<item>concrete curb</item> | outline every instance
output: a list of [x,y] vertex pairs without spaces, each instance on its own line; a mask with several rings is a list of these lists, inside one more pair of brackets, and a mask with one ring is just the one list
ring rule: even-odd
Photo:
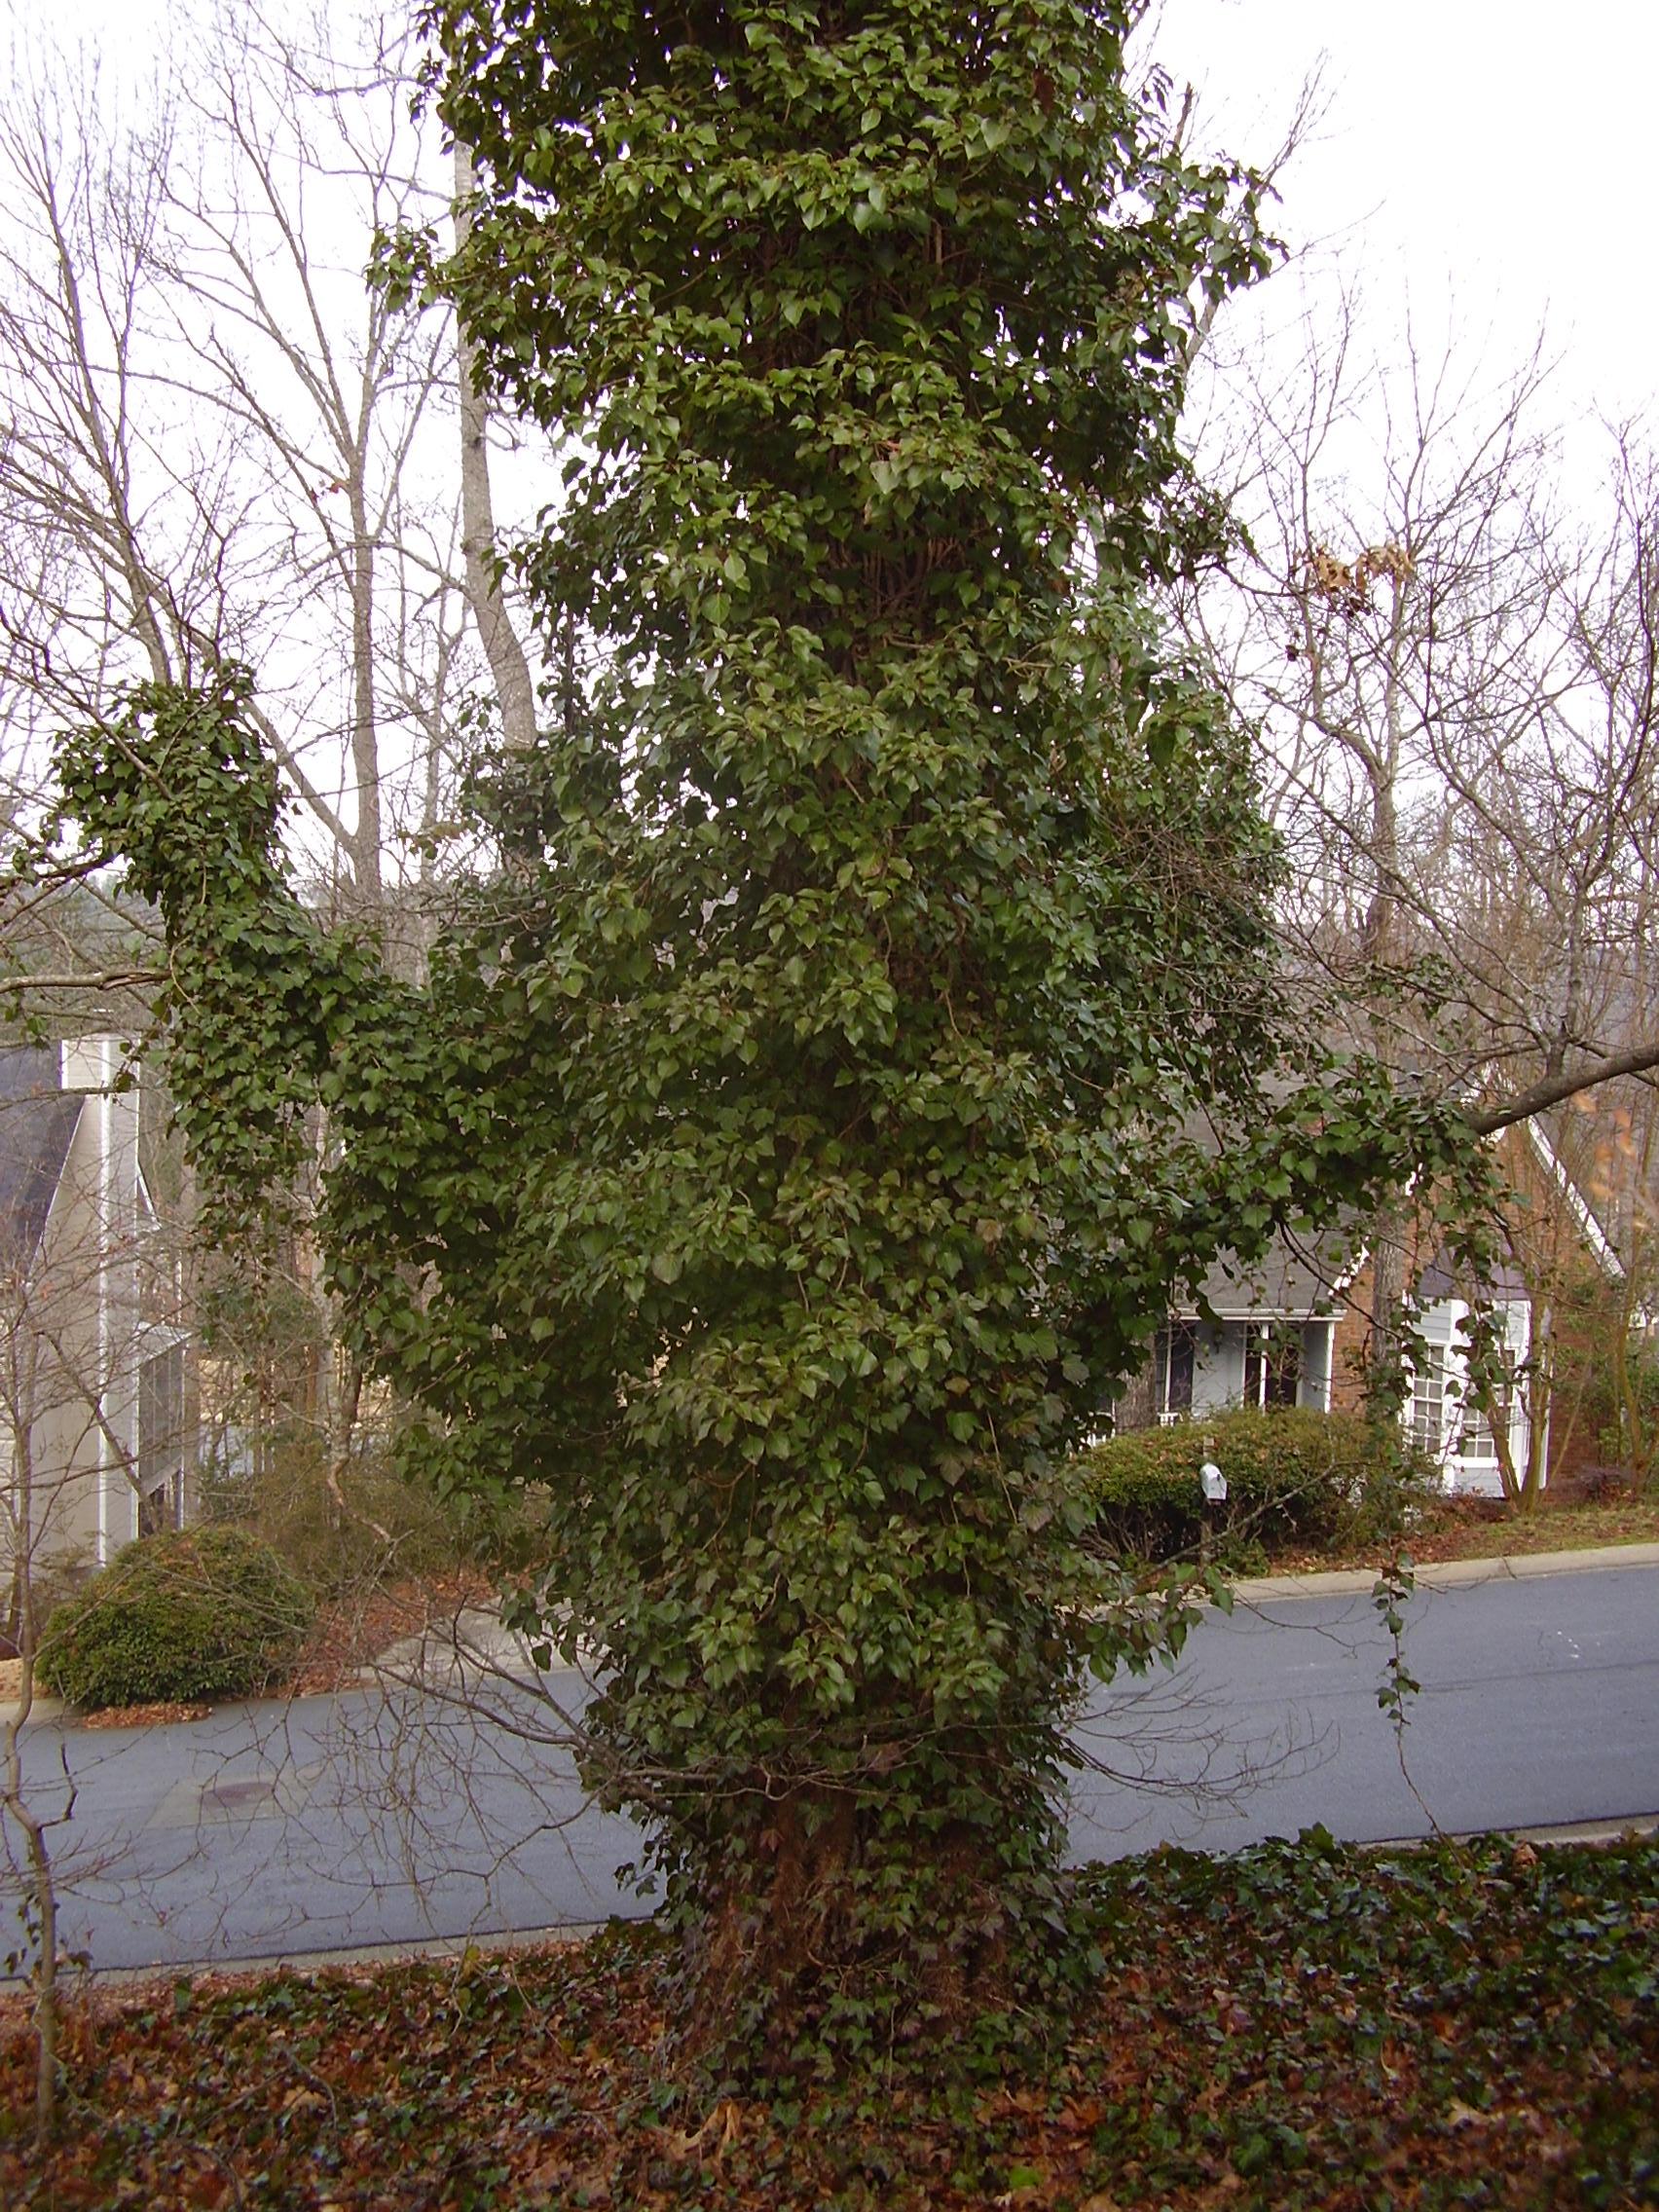
[[[1615,1819],[1500,1829],[1446,1831],[1446,1840],[1467,1843],[1482,1835],[1499,1834],[1519,1843],[1564,1846],[1604,1846],[1624,1841],[1646,1841],[1659,1834],[1659,1812]],[[1425,1848],[1435,1840],[1431,1837],[1412,1836],[1363,1844],[1357,1848],[1382,1852]]]
[[[634,1916],[618,1913],[609,1918],[467,1936],[420,1937],[329,1949],[292,1950],[223,1959],[207,1959],[128,1967],[80,1966],[62,1977],[74,1986],[112,1989],[172,1985],[205,1976],[272,1976],[287,1972],[306,1973],[416,1961],[463,1963],[467,1958],[505,1955],[530,1947],[581,1942],[604,1933],[615,1920],[647,1919],[649,1914]],[[0,1971],[0,1997],[24,1988],[26,1976]]]
[[[469,1936],[416,1938],[330,1949],[295,1950],[244,1957],[118,1968],[99,1968],[95,1963],[79,1971],[79,1979],[104,1988],[163,1982],[169,1984],[205,1975],[274,1975],[285,1972],[307,1973],[413,1961],[461,1963],[469,1957],[497,1956],[535,1946],[582,1942],[605,1932],[611,1920],[594,1920],[528,1929],[484,1933]],[[21,1977],[0,1976],[0,1992],[21,1987]],[[629,1919],[636,1916],[617,1914],[610,1919]]]
[[532,1639],[503,1628],[498,1615],[484,1608],[468,1608],[453,1625],[438,1623],[396,1643],[354,1673],[352,1681],[357,1687],[401,1688],[426,1686],[442,1690],[475,1679],[492,1677],[543,1678],[585,1673],[594,1664],[594,1653],[584,1644],[573,1664],[555,1652],[548,1669],[533,1669],[528,1655]]
[[[73,1718],[63,1701],[37,1691],[33,1697],[28,1723],[46,1720],[56,1720],[66,1717]],[[17,1718],[20,1701],[16,1699],[0,1700],[0,1726],[8,1725]]]
[[[1492,1557],[1476,1560],[1422,1564],[1413,1571],[1419,1589],[1442,1589],[1502,1581],[1520,1581],[1562,1573],[1659,1567],[1659,1543],[1646,1542],[1586,1550]],[[1247,1578],[1231,1584],[1235,1600],[1248,1604],[1326,1596],[1370,1595],[1378,1579],[1378,1569],[1346,1569]]]

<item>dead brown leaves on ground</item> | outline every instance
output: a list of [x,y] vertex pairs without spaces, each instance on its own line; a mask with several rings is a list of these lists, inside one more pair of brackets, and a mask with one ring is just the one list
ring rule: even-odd
[[1091,1991],[1048,2048],[1014,2063],[996,2032],[930,2070],[875,2057],[860,2082],[759,2099],[720,2083],[689,2096],[664,2073],[665,1951],[648,1930],[508,1955],[90,1991],[71,2009],[66,2047],[68,2131],[46,2159],[28,2145],[31,2051],[25,2003],[0,2002],[0,2201],[42,2212],[135,2203],[290,2212],[462,2212],[539,2207],[643,2212],[978,2212],[990,2205],[1082,2212],[1179,2206],[1182,2212],[1376,2212],[1381,2205],[1592,2206],[1622,2212],[1659,2194],[1659,2043],[1654,1962],[1659,1939],[1659,1847],[1524,1852],[1499,1842],[1379,1858],[1314,1838],[1216,1862],[1172,1852],[1090,1873],[1084,1886],[1102,1957]]

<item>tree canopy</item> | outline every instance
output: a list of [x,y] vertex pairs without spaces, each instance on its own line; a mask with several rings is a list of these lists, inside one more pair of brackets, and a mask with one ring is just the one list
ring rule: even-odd
[[672,10],[615,0],[461,0],[432,9],[432,95],[478,179],[459,247],[388,240],[380,281],[453,299],[495,396],[573,441],[561,503],[511,559],[547,628],[580,625],[605,652],[531,751],[505,753],[473,794],[498,864],[467,893],[417,988],[311,924],[283,878],[271,780],[237,669],[191,693],[152,685],[64,752],[65,807],[167,918],[173,1085],[199,1162],[232,1210],[274,1180],[318,1100],[337,1147],[321,1235],[351,1345],[419,1413],[411,1453],[451,1490],[534,1497],[543,1532],[523,1616],[598,1656],[588,1773],[649,1824],[707,2032],[769,2025],[774,2055],[919,2032],[1020,1986],[1064,1920],[1056,1807],[1080,1671],[1147,1663],[1188,1614],[1081,1551],[1064,1457],[1182,1284],[1229,1250],[1459,1155],[1456,1122],[1358,1065],[1333,1072],[1287,1016],[1270,912],[1277,851],[1259,815],[1243,735],[1158,640],[1143,586],[1206,557],[1222,522],[1179,456],[1174,432],[1195,315],[1267,263],[1250,177],[1192,165],[1123,61],[1132,9],[1117,0],[695,0]]

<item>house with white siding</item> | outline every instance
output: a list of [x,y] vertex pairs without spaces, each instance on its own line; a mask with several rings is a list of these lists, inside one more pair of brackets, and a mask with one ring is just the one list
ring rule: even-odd
[[[1224,1256],[1210,1269],[1197,1295],[1177,1309],[1155,1336],[1149,1366],[1124,1388],[1112,1412],[1119,1430],[1191,1419],[1244,1408],[1298,1406],[1321,1412],[1354,1409],[1362,1395],[1366,1342],[1372,1321],[1370,1254],[1336,1237],[1298,1241],[1281,1235],[1262,1263],[1247,1269]],[[1439,1467],[1448,1490],[1499,1496],[1502,1481],[1496,1443],[1469,1394],[1469,1345],[1462,1326],[1471,1312],[1471,1296],[1437,1259],[1405,1271],[1413,1284],[1412,1327],[1422,1347],[1408,1368],[1409,1395],[1402,1419],[1413,1440]],[[1487,1288],[1493,1320],[1502,1332],[1513,1368],[1525,1361],[1530,1345],[1530,1299],[1521,1276],[1506,1267]],[[1514,1462],[1525,1465],[1530,1441],[1527,1392],[1514,1391],[1506,1409]]]
[[106,1034],[45,1048],[0,1050],[0,1552],[97,1566],[141,1532],[180,1523],[188,1509],[187,1479],[194,1458],[188,1415],[188,1335],[180,1324],[177,1264],[139,1165],[139,1095],[129,1046]]

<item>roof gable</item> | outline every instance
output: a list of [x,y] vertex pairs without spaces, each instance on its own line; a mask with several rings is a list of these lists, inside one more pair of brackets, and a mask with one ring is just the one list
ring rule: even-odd
[[64,1092],[57,1088],[57,1056],[55,1051],[22,1048],[0,1051],[0,1236],[11,1253],[30,1257],[38,1247],[64,1166],[84,1101],[81,1094]]

